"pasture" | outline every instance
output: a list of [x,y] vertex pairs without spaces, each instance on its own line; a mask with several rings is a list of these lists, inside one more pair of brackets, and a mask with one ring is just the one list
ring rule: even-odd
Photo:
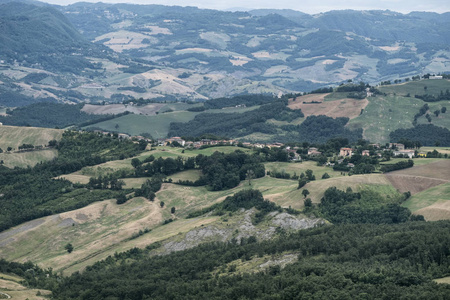
[[9,168],[19,167],[24,168],[28,166],[34,166],[38,163],[51,160],[57,157],[57,150],[53,149],[47,149],[43,150],[39,150],[35,151],[23,152],[0,153],[0,160],[3,161],[3,165]]
[[2,125],[4,126],[0,126],[0,147],[6,152],[7,147],[11,147],[16,151],[20,145],[25,144],[31,144],[35,146],[43,145],[47,145],[50,140],[60,140],[62,136],[63,130],[58,129],[54,129],[33,127],[28,127],[8,126]]

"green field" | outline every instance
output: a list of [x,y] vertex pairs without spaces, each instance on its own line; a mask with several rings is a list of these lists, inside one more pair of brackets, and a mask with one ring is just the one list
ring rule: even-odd
[[171,122],[187,122],[193,119],[198,113],[196,112],[178,111],[180,112],[174,112],[159,114],[155,116],[135,115],[131,114],[110,120],[87,126],[90,127],[97,127],[106,131],[126,133],[132,135],[139,135],[143,133],[149,133],[154,139],[166,137],[169,130],[169,126]]
[[[106,131],[126,133],[132,135],[139,135],[143,133],[149,133],[154,139],[167,137],[169,130],[170,123],[175,122],[187,122],[193,119],[199,112],[180,111],[176,109],[182,108],[188,104],[168,104],[162,109],[172,109],[178,111],[157,114],[159,115],[150,116],[130,114],[121,117],[87,126],[85,129],[89,127],[97,127]],[[242,108],[231,108],[208,110],[205,112],[210,113],[230,113],[237,112],[241,113],[258,108],[258,106],[252,106],[254,107]]]
[[368,97],[369,102],[362,115],[349,121],[348,127],[352,129],[363,128],[363,137],[372,142],[384,143],[389,142],[389,134],[390,132],[400,128],[408,128],[413,127],[412,123],[415,115],[423,105],[423,101],[419,99],[396,96],[377,96],[377,97]]
[[11,147],[16,150],[17,150],[20,145],[24,144],[31,144],[35,146],[43,145],[42,146],[47,145],[49,141],[54,139],[59,140],[62,136],[63,130],[55,129],[42,128],[32,127],[26,127],[6,126],[2,125],[4,126],[0,126],[0,147],[6,152],[7,147]]
[[[406,96],[409,92],[412,98],[415,95],[422,95],[427,93],[429,94],[438,95],[442,90],[445,94],[446,89],[450,89],[450,81],[445,79],[441,80],[430,80],[410,81],[406,83],[394,85],[388,85],[377,87],[380,91],[384,93],[391,94],[395,93],[398,95]],[[427,89],[425,90],[425,86]]]
[[18,167],[22,167],[33,166],[40,162],[47,161],[51,160],[57,157],[57,150],[53,149],[48,149],[44,150],[40,150],[27,152],[14,153],[0,153],[0,160],[3,161],[5,166],[11,168]]
[[[432,119],[431,123],[427,120],[425,116],[418,118],[418,124],[431,124],[442,127],[449,128],[450,128],[450,101],[441,101],[439,102],[430,102],[428,103],[429,107],[429,111],[428,112]],[[437,118],[434,113],[437,110],[441,110],[442,106],[447,108],[447,112],[445,113],[440,113]]]
[[420,210],[420,209],[425,208],[439,202],[446,201],[450,201],[450,183],[442,184],[426,190],[416,194],[410,197],[407,201],[403,203],[403,206],[407,207],[413,212]]

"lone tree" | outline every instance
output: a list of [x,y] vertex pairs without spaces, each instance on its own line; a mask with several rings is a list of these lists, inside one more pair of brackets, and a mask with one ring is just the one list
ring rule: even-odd
[[308,189],[304,189],[303,191],[302,189],[302,194],[304,197],[305,199],[310,193]]
[[71,243],[67,243],[69,244],[66,244],[64,248],[65,248],[65,251],[66,249],[68,253],[71,253],[72,252],[74,248],[72,244]]
[[255,174],[253,170],[252,169],[248,169],[246,173],[246,179],[248,180],[248,184],[251,185],[251,180],[255,178]]
[[161,208],[162,206],[163,208],[165,204],[162,200],[160,203]]
[[176,207],[172,207],[171,209],[171,213],[174,214],[176,209],[174,208]]

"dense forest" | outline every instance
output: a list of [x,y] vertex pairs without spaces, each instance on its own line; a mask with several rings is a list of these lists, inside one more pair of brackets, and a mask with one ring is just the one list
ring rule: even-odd
[[53,128],[64,128],[68,126],[75,125],[84,126],[100,122],[120,116],[121,115],[113,115],[101,116],[89,114],[82,111],[84,104],[79,104],[75,105],[47,102],[43,102],[20,107],[13,110],[8,110],[6,116],[0,116],[0,122],[6,125],[17,126],[27,126]]
[[102,163],[111,160],[123,159],[127,157],[135,156],[145,149],[146,145],[133,143],[132,141],[123,140],[110,136],[106,136],[93,133],[83,133],[66,131],[60,142],[53,141],[49,144],[55,145],[59,155],[55,160],[38,164],[32,168],[18,168],[12,169],[0,168],[0,195],[0,231],[29,220],[52,214],[82,207],[93,202],[115,197],[119,191],[105,190],[95,190],[91,191],[83,187],[79,187],[64,179],[52,179],[60,175],[78,171],[83,167]]
[[[56,299],[239,299],[446,299],[450,292],[450,285],[435,284],[431,279],[449,275],[450,257],[450,221],[429,223],[423,222],[411,222],[381,225],[365,224],[325,226],[313,229],[304,230],[269,241],[257,242],[255,237],[224,243],[205,244],[192,249],[161,256],[148,257],[149,250],[133,249],[125,253],[117,254],[86,269],[82,274],[78,273],[63,279],[53,291]],[[237,266],[262,257],[281,255],[293,252],[299,260],[282,268],[277,265],[252,273],[238,271]]]
[[407,139],[411,140],[418,141],[425,146],[450,146],[450,131],[446,128],[440,127],[430,124],[424,125],[418,125],[412,128],[404,129],[398,129],[390,133],[390,140],[395,142],[401,139]]

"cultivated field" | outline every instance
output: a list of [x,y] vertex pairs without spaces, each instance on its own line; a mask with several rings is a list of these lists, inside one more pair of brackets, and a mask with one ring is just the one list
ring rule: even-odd
[[[292,109],[301,109],[305,116],[306,117],[313,115],[326,115],[333,118],[342,117],[346,117],[353,119],[359,116],[361,112],[369,103],[367,99],[360,100],[347,98],[342,99],[338,100],[328,101],[324,101],[324,99],[327,94],[313,94],[305,96],[297,97],[295,101],[290,99],[288,107]],[[313,103],[315,102],[321,102],[319,103]]]
[[[39,289],[30,289],[19,283],[24,280],[24,279],[15,275],[11,275],[2,273],[0,273],[0,299],[7,299],[11,297],[10,299],[26,300],[27,299],[39,300],[43,300],[47,299],[51,293],[50,291]],[[40,296],[37,295],[39,291]]]
[[450,183],[445,183],[440,185],[430,188],[414,195],[403,204],[404,206],[408,208],[413,212],[418,214],[422,214],[427,220],[450,219]]
[[42,128],[32,127],[24,127],[8,126],[2,125],[4,126],[0,126],[0,147],[6,152],[7,147],[11,147],[16,150],[17,150],[20,145],[24,144],[31,144],[35,146],[42,145],[47,145],[50,140],[59,140],[62,136],[63,130],[55,129]]
[[18,167],[22,167],[33,166],[40,162],[47,161],[51,160],[57,157],[57,150],[53,149],[47,149],[43,150],[33,151],[27,152],[13,153],[0,153],[0,160],[4,162],[4,166],[11,168]]
[[[446,181],[450,181],[450,159],[438,159],[431,163],[418,165],[413,167],[388,173],[387,175],[400,175],[413,176],[417,176],[434,179],[438,179]],[[429,159],[423,159],[423,161],[427,161]],[[414,162],[421,160],[415,159]]]

